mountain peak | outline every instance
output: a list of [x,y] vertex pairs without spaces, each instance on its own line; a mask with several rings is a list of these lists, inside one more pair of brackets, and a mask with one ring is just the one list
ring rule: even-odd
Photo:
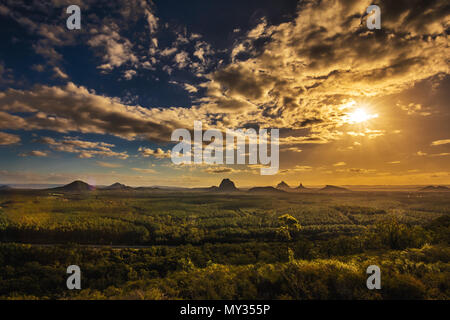
[[124,185],[118,182],[115,183],[110,186],[113,187],[124,186]]
[[80,180],[76,180],[72,182],[65,186],[88,186],[90,185]]
[[276,188],[279,189],[290,189],[290,186],[286,183],[283,181],[281,181],[277,186]]
[[222,191],[234,191],[238,190],[235,185],[234,182],[229,179],[223,179],[221,183],[220,182],[219,190]]
[[122,190],[129,189],[131,188],[127,186],[118,182],[115,183],[109,186],[104,188],[104,189],[109,190]]
[[52,190],[58,191],[77,192],[82,192],[91,191],[95,189],[95,187],[88,184],[82,181],[78,180],[76,180],[66,185],[61,187],[53,188]]

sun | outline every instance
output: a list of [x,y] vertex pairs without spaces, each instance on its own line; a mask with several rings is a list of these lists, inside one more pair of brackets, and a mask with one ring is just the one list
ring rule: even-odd
[[363,108],[359,108],[348,114],[348,122],[351,123],[361,123],[369,120],[378,117],[378,114],[370,114],[366,112]]

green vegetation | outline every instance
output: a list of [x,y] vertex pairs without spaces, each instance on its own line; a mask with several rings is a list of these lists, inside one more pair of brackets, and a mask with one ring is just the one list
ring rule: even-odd
[[[450,249],[448,245],[450,230],[450,200],[441,194],[382,193],[320,194],[291,194],[271,196],[188,193],[110,192],[104,191],[81,194],[51,194],[40,192],[8,192],[0,196],[0,298],[78,299],[398,299],[404,298],[427,299],[450,299]],[[67,265],[78,264],[82,270],[82,291],[68,291],[65,285]],[[372,264],[380,266],[382,273],[382,290],[370,291],[366,288],[366,268]]]

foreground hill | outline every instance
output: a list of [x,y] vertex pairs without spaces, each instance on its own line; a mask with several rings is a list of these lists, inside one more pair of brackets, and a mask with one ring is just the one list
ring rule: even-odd
[[92,191],[96,189],[95,186],[90,185],[82,181],[78,180],[64,186],[50,189],[48,189],[52,191],[63,192],[87,192]]

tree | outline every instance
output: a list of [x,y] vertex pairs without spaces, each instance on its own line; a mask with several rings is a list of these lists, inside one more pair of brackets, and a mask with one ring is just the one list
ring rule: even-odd
[[277,230],[277,234],[282,238],[289,241],[297,235],[301,229],[301,226],[296,218],[288,214],[284,214],[278,218],[280,222],[281,226]]

